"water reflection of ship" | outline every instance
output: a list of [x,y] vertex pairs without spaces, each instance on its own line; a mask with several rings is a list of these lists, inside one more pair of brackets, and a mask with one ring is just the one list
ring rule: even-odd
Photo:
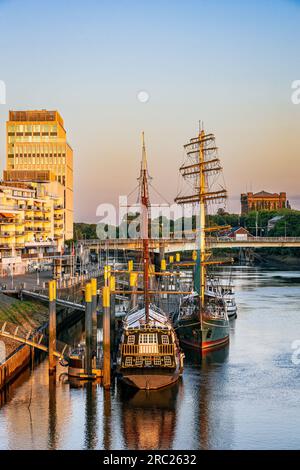
[[229,345],[225,346],[219,348],[209,352],[203,351],[201,355],[196,351],[191,349],[185,352],[186,363],[192,365],[190,364],[196,365],[194,364],[200,365],[201,369],[206,368],[213,364],[221,364],[226,362],[228,358],[229,354]]
[[196,351],[186,351],[186,366],[199,366],[201,372],[199,379],[199,386],[195,388],[195,396],[193,401],[194,407],[193,415],[195,420],[195,429],[198,434],[197,447],[200,449],[218,449],[222,448],[231,449],[234,438],[234,412],[233,407],[234,397],[230,395],[229,388],[230,384],[227,373],[228,369],[227,363],[229,354],[229,346],[200,355]]
[[155,391],[150,391],[140,390],[136,392],[123,386],[120,390],[122,406],[123,428],[124,439],[126,448],[134,450],[172,449],[173,445],[174,437],[176,429],[176,418],[177,400],[179,389],[183,386],[180,381],[173,386],[163,389]]

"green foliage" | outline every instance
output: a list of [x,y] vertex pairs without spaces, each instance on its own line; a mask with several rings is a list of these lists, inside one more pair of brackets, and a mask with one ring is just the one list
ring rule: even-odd
[[[283,209],[276,211],[266,211],[252,212],[241,218],[241,225],[245,226],[254,236],[256,233],[256,221],[257,219],[258,232],[258,236],[283,237],[285,236],[290,237],[300,237],[300,211],[287,209]],[[278,220],[274,227],[268,231],[268,221],[277,216],[281,216],[283,219]]]
[[97,238],[96,228],[96,224],[78,223],[74,223],[74,240],[90,239],[94,239]]
[[[213,226],[229,226],[233,227],[242,226],[246,228],[253,235],[264,236],[285,237],[300,237],[300,211],[287,209],[283,209],[276,211],[255,211],[243,216],[236,214],[230,214],[224,211],[220,211],[215,215],[208,216],[208,225]],[[182,219],[172,220],[169,221],[166,217],[161,216],[151,222],[154,227],[155,236],[162,236],[170,228],[171,233],[182,230]],[[97,239],[96,224],[78,223],[74,223],[74,240],[87,239]],[[120,232],[124,237],[127,232],[129,223],[133,223],[139,214],[130,214],[127,220],[122,222],[121,226],[116,228],[116,236]],[[274,227],[268,231],[268,221],[277,216],[282,216],[282,219],[278,220]],[[196,227],[196,217],[193,215],[191,223],[194,230]],[[105,230],[110,228],[106,226]]]

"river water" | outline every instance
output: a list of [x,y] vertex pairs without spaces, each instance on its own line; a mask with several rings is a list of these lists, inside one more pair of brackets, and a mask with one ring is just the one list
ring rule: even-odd
[[25,371],[9,389],[0,409],[0,449],[205,449],[300,449],[300,357],[294,349],[295,341],[300,340],[300,272],[235,267],[232,274],[235,286],[239,317],[231,322],[231,339],[229,347],[207,356],[200,362],[196,357],[187,357],[183,378],[177,386],[160,392],[139,392],[134,395],[115,383],[110,392],[104,392],[101,386],[94,384],[70,383],[64,374],[65,369],[59,368],[55,384],[48,380],[47,359],[37,365],[33,373]]

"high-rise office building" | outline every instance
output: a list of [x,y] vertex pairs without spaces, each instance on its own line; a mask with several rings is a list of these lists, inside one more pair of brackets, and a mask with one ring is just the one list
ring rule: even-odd
[[6,169],[4,173],[4,182],[9,184],[16,183],[42,183],[45,191],[48,187],[49,197],[52,186],[50,182],[57,181],[63,188],[63,207],[61,211],[62,219],[57,226],[64,240],[73,239],[73,152],[68,142],[63,120],[58,111],[34,110],[32,111],[10,111],[7,123],[7,154]]

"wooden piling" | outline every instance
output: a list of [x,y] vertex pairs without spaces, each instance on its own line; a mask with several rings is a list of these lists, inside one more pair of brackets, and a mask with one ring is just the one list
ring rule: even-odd
[[133,292],[131,296],[131,308],[134,308],[137,304],[137,294],[135,293],[137,289],[137,273],[135,272],[130,272],[130,277],[129,282],[131,291]]
[[97,354],[97,281],[96,277],[91,279],[92,299],[92,351],[95,358]]
[[128,263],[128,272],[132,272],[133,270],[133,260],[129,260]]
[[111,275],[109,285],[111,294],[110,299],[110,345],[111,353],[113,353],[115,344],[115,332],[116,328],[115,321],[115,296],[116,284],[116,280],[115,276]]
[[54,355],[54,352],[56,348],[56,281],[52,279],[49,283],[49,343],[48,347],[49,357],[49,375],[55,374],[56,370],[56,359]]
[[110,290],[109,286],[103,286],[103,310],[104,314],[103,321],[103,377],[103,385],[105,389],[110,388],[111,382],[111,364],[110,341]]
[[92,376],[92,339],[93,334],[92,327],[92,287],[91,283],[87,283],[85,287],[85,374],[88,376]]

